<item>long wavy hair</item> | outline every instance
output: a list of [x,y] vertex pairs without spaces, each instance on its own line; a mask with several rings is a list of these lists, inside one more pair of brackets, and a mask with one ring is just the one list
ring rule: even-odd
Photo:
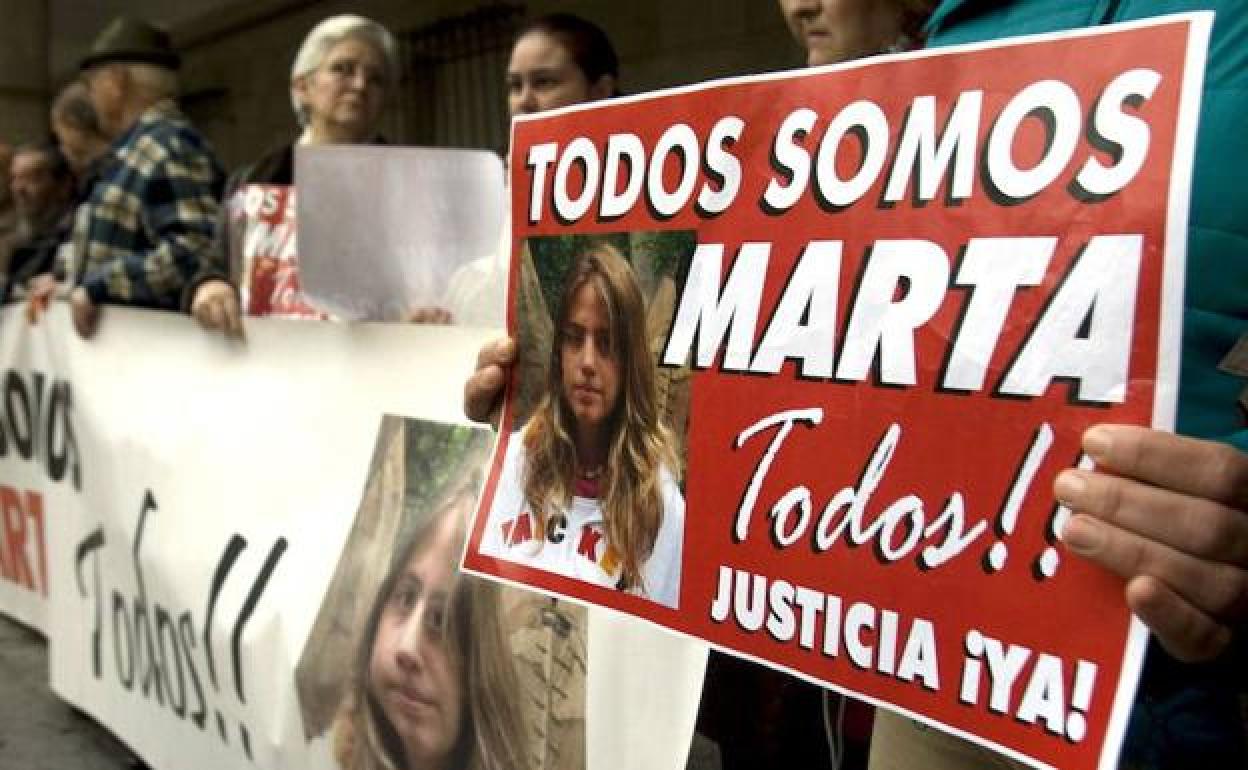
[[661,469],[675,469],[676,464],[669,433],[661,421],[654,374],[654,361],[647,343],[644,299],[630,265],[613,247],[600,242],[581,254],[569,272],[555,319],[545,393],[525,429],[524,441],[527,457],[524,485],[525,498],[539,524],[537,531],[544,531],[553,509],[568,506],[572,497],[576,472],[575,417],[565,397],[562,370],[562,339],[575,294],[585,285],[591,285],[605,307],[610,332],[609,349],[619,362],[620,393],[608,419],[608,449],[601,482],[600,500],[608,545],[613,548],[621,563],[620,589],[645,591],[640,570],[653,548],[662,518]]
[[[508,770],[528,768],[525,749],[527,744],[521,708],[519,681],[502,627],[499,587],[491,582],[456,572],[450,591],[450,610],[446,613],[443,643],[455,662],[466,704],[451,767],[457,770]],[[401,740],[372,692],[369,675],[370,663],[382,613],[409,560],[426,548],[446,516],[456,517],[456,545],[447,555],[447,560],[457,560],[466,532],[465,516],[472,511],[478,485],[471,480],[457,485],[434,515],[427,517],[398,553],[375,598],[358,645],[344,703],[336,720],[334,740],[335,755],[343,770],[420,770],[407,767]]]

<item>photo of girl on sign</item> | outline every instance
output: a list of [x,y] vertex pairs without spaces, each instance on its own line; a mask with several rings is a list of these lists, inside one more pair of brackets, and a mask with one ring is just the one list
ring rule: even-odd
[[483,429],[388,416],[383,417],[360,503],[295,672],[304,736],[338,770],[585,770],[585,687],[588,665],[584,608],[556,605],[547,597],[460,572],[458,566],[470,519],[482,482],[492,436]]
[[[666,330],[671,308],[648,324],[647,303],[633,266],[608,239],[589,239],[577,244],[555,293],[544,371],[522,382],[517,400],[537,403],[524,425],[509,437],[479,550],[482,554],[640,596],[675,609],[679,601],[685,506],[677,475],[681,466],[677,442],[665,421],[648,325]],[[523,325],[534,312],[525,310],[524,288],[519,309],[522,371],[524,341],[546,336]],[[685,264],[692,241],[677,234],[658,234],[678,237],[678,265]],[[674,275],[664,275],[656,283],[674,297]],[[542,273],[541,244],[530,242],[537,273]],[[539,388],[528,396],[523,392],[535,379]]]
[[476,484],[466,481],[453,490],[433,515],[419,526],[399,553],[373,601],[348,682],[348,705],[339,718],[336,749],[344,770],[451,768],[505,770],[523,766],[524,733],[517,698],[520,688],[502,630],[498,585],[458,574],[457,563],[464,542],[465,524],[476,498]]

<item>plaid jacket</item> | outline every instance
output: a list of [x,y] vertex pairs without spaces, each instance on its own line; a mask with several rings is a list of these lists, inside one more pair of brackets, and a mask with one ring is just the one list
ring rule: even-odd
[[72,274],[95,303],[116,303],[177,310],[185,284],[198,271],[201,256],[211,243],[225,175],[209,146],[170,100],[150,106],[104,157],[91,191],[76,213],[72,238]]

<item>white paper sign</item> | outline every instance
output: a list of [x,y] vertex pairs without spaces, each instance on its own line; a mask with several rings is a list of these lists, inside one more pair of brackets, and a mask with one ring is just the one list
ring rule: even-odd
[[343,319],[397,319],[414,308],[442,307],[450,278],[461,266],[496,252],[505,207],[502,159],[486,151],[352,145],[297,148],[295,162],[301,284],[307,300]]

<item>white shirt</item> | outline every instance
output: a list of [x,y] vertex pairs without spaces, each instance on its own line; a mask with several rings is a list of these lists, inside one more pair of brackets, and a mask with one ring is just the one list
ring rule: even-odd
[[[483,554],[610,588],[618,587],[622,571],[618,556],[607,541],[601,507],[598,499],[573,497],[568,508],[551,513],[545,533],[536,532],[537,521],[524,498],[523,486],[526,455],[521,430],[511,435],[480,549]],[[684,501],[676,481],[666,467],[661,467],[662,514],[658,533],[650,556],[641,566],[642,585],[633,588],[632,592],[675,609],[679,601],[684,522]]]
[[510,211],[505,210],[497,248],[494,254],[481,257],[462,265],[451,275],[442,305],[451,313],[451,323],[457,325],[502,328],[506,326],[506,304],[510,263],[511,235]]

